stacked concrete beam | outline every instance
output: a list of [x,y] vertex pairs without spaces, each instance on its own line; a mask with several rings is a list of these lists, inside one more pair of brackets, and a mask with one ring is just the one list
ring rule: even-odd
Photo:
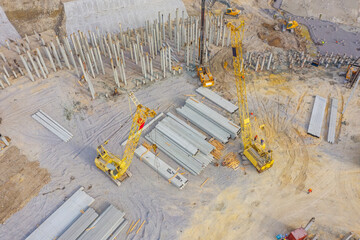
[[187,106],[198,113],[205,117],[212,122],[222,129],[230,134],[232,138],[236,138],[240,132],[240,127],[209,107],[195,99],[191,97],[186,100],[186,105],[184,106]]
[[145,163],[160,175],[167,180],[172,184],[180,189],[181,189],[187,184],[188,180],[180,173],[166,163],[143,146],[141,146],[136,149],[135,154],[139,159]]

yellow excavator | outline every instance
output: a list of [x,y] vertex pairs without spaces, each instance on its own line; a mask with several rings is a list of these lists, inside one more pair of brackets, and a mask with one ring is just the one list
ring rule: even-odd
[[209,9],[211,9],[214,5],[217,2],[222,4],[226,6],[227,8],[224,13],[224,15],[225,15],[238,18],[240,16],[241,12],[242,11],[236,8],[232,8],[228,0],[209,0]]
[[132,161],[133,157],[135,151],[142,132],[142,130],[148,117],[153,117],[157,114],[155,111],[144,106],[140,104],[134,94],[130,91],[129,97],[136,106],[137,108],[135,113],[133,119],[130,131],[127,142],[125,148],[124,153],[122,158],[106,150],[104,146],[108,143],[109,140],[106,141],[101,145],[97,147],[97,156],[95,159],[95,165],[101,170],[109,176],[119,187],[122,181],[124,181],[127,177],[131,177],[131,174],[128,169]]
[[231,31],[231,42],[233,57],[234,72],[236,81],[236,86],[240,119],[242,134],[241,132],[244,149],[243,155],[252,163],[259,173],[260,173],[272,167],[274,162],[271,150],[265,151],[265,145],[261,145],[254,140],[253,142],[252,132],[248,107],[246,88],[244,69],[241,65],[241,60],[243,57],[242,46],[242,42],[244,34],[244,22],[243,20],[237,28],[230,22],[226,25]]
[[204,66],[203,59],[204,51],[205,47],[205,43],[204,39],[205,37],[204,33],[205,29],[205,4],[206,0],[202,0],[201,5],[201,27],[199,43],[199,65],[197,68],[197,74],[201,82],[203,87],[210,87],[214,85],[214,80],[213,76],[210,71],[209,68]]
[[227,8],[224,14],[230,16],[238,18],[241,12],[239,9],[233,8]]
[[[283,26],[284,27],[282,28],[287,30],[291,32],[294,32],[294,29],[298,27],[299,25],[297,21],[293,20],[288,20],[287,22],[286,20]],[[284,31],[286,30],[282,30]]]

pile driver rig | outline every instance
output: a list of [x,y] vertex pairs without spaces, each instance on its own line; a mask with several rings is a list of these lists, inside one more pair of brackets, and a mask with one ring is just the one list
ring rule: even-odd
[[235,76],[239,111],[242,135],[242,139],[244,148],[243,153],[246,158],[252,163],[259,173],[260,173],[268,169],[273,165],[274,161],[272,157],[272,151],[270,150],[266,151],[262,146],[253,139],[247,98],[245,77],[244,70],[243,66],[241,66],[243,57],[242,46],[242,42],[244,34],[244,28],[245,24],[242,20],[240,24],[237,28],[232,22],[228,22],[227,26],[231,31],[231,42],[233,57],[234,72]]

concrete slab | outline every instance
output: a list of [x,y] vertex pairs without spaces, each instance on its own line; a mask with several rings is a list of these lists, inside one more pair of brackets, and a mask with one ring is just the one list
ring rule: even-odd
[[325,112],[326,102],[327,102],[326,98],[320,97],[321,96],[316,96],[315,99],[311,116],[310,122],[308,128],[308,134],[312,135],[316,137],[320,137],[321,135],[322,124],[323,122]]

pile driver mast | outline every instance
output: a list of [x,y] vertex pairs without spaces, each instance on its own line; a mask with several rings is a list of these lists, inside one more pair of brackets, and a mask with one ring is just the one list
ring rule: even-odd
[[95,159],[95,163],[98,168],[104,172],[120,187],[121,182],[131,175],[128,170],[133,158],[134,153],[141,135],[145,122],[148,117],[154,117],[157,113],[153,110],[141,105],[132,92],[129,95],[130,98],[137,107],[136,111],[134,115],[130,131],[127,142],[125,148],[124,153],[122,158],[107,151],[104,146],[108,143],[109,139],[102,145],[98,146],[97,151],[98,155]]
[[214,85],[214,79],[209,69],[204,66],[203,59],[204,52],[205,46],[205,6],[206,0],[201,0],[201,25],[199,43],[199,65],[197,69],[197,74],[201,82],[203,87],[210,87]]
[[240,120],[242,133],[242,139],[244,147],[243,153],[248,160],[254,165],[258,172],[262,172],[268,168],[272,167],[274,161],[272,157],[272,152],[270,149],[267,153],[258,142],[257,144],[252,138],[252,132],[249,112],[248,107],[244,69],[241,65],[242,63],[241,59],[243,59],[242,44],[244,33],[244,28],[245,24],[242,20],[240,24],[237,28],[232,22],[228,22],[227,26],[231,31],[231,41],[233,57],[234,72],[235,76]]

